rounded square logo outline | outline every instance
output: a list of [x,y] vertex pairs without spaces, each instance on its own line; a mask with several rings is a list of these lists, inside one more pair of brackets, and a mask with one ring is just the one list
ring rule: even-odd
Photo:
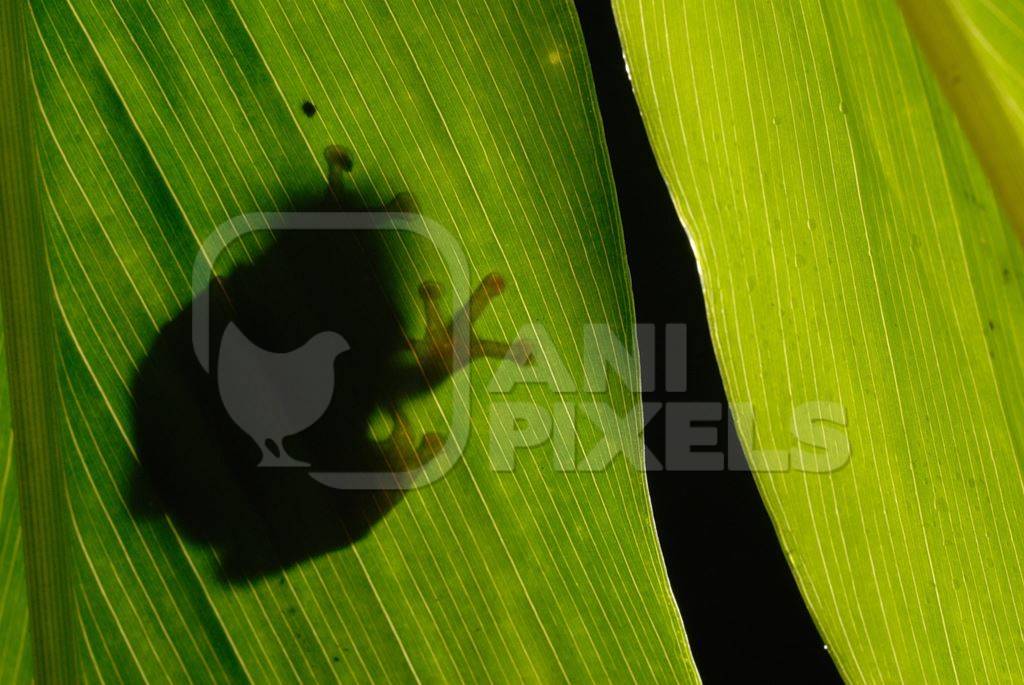
[[[445,263],[452,281],[453,311],[457,311],[469,295],[469,271],[465,256],[453,234],[428,217],[402,212],[357,212],[322,211],[318,212],[257,212],[240,215],[220,224],[204,241],[193,265],[192,282],[192,346],[197,360],[206,372],[210,374],[210,311],[209,288],[217,259],[229,245],[246,235],[262,231],[325,230],[406,231],[426,238],[438,251]],[[326,486],[344,490],[411,490],[436,482],[457,464],[468,441],[470,429],[470,365],[451,377],[454,386],[452,410],[447,423],[450,431],[442,449],[427,463],[410,470],[395,472],[310,471],[309,475]],[[455,327],[456,350],[468,346],[469,328]]]

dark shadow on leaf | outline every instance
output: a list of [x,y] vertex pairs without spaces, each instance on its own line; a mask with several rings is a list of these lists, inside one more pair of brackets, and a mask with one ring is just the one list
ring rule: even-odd
[[[311,479],[310,471],[396,472],[409,470],[433,457],[443,441],[436,433],[418,434],[408,425],[401,408],[408,400],[433,388],[473,358],[457,359],[446,345],[447,319],[437,319],[423,341],[410,344],[396,314],[396,275],[377,230],[279,231],[275,241],[250,264],[213,283],[206,294],[210,303],[210,371],[203,370],[192,348],[193,303],[162,329],[134,379],[135,437],[140,464],[131,484],[132,512],[140,518],[167,514],[186,537],[214,548],[224,580],[232,582],[263,576],[347,545],[365,535],[400,499],[400,490],[337,490]],[[306,203],[299,209],[357,211],[342,195],[342,178],[352,163],[339,149],[328,149],[333,190]],[[279,386],[286,417],[261,403],[259,389],[269,383]],[[392,419],[392,434],[381,442],[370,438],[371,417],[380,412]],[[473,294],[482,305],[501,291],[501,279],[492,274]],[[429,313],[442,288],[427,282],[419,289]],[[388,207],[363,210],[410,211],[411,198],[399,195]],[[310,466],[266,467],[287,456]],[[349,348],[343,351],[335,332],[342,335]]]

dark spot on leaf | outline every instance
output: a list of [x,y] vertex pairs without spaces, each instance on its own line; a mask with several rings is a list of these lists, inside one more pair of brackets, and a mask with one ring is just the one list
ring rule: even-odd
[[332,658],[335,663],[340,662],[340,657],[336,655]]
[[307,100],[302,103],[302,110],[307,117],[312,117],[316,114],[317,110],[315,105],[311,101]]
[[990,320],[988,320],[988,326],[990,330],[994,330],[996,326],[995,325],[994,321]]

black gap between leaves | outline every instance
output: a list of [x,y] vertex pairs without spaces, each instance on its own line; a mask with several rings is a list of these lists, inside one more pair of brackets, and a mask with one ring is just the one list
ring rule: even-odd
[[[698,669],[706,683],[842,683],[800,595],[751,474],[745,470],[649,472],[648,478],[657,528],[673,591],[680,607]],[[576,1],[588,50],[618,192],[638,321],[654,325],[658,342],[655,355],[640,356],[645,369],[654,363],[657,379],[664,378],[666,324],[681,323],[687,325],[687,392],[668,392],[661,386],[644,394],[645,402],[726,403],[724,390],[712,347],[695,261],[650,147],[629,82],[610,4]],[[647,425],[646,444],[662,463],[665,457],[665,408]],[[705,423],[717,428],[718,444],[700,449],[727,453],[726,420]]]

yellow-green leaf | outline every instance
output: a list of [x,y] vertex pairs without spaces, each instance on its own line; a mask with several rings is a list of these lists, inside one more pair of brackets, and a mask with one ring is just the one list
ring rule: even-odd
[[[716,351],[744,446],[802,592],[844,676],[852,682],[1011,682],[1024,674],[1024,620],[1021,514],[1024,504],[1020,430],[1023,416],[1024,257],[975,154],[895,1],[713,2],[646,0],[614,3],[629,68],[653,146],[699,261]],[[1005,77],[993,78],[1009,104],[1019,101],[1019,88],[1000,87],[1020,70],[1019,45],[993,36],[992,64],[1004,58]],[[1010,16],[1019,16],[1020,2],[998,4]],[[971,41],[989,40],[984,19]]]

